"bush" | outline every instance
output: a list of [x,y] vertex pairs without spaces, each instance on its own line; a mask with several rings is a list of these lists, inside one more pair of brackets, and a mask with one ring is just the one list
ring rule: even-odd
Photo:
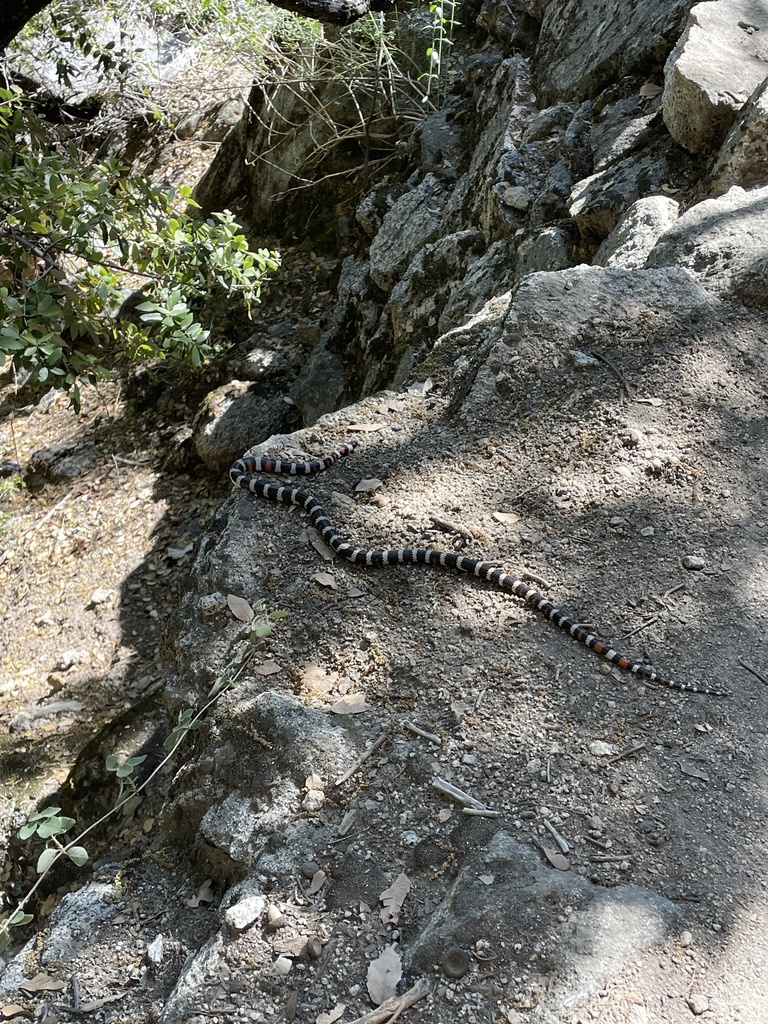
[[[0,89],[0,358],[30,372],[30,382],[67,390],[78,408],[80,384],[109,374],[119,356],[178,356],[196,367],[213,353],[208,332],[199,321],[202,314],[238,295],[250,312],[268,272],[278,267],[279,254],[263,249],[253,250],[227,210],[204,221],[192,219],[180,206],[195,206],[188,187],[160,189],[109,159],[83,166],[74,143],[58,147],[47,140],[44,124],[18,89]],[[143,295],[136,319],[118,319],[114,314],[129,291],[140,287]]]

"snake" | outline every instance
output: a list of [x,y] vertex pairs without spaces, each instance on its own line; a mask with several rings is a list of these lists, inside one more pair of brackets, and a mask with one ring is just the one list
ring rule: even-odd
[[689,694],[703,694],[713,696],[729,696],[728,691],[678,681],[655,670],[652,666],[616,651],[609,642],[577,622],[543,595],[523,581],[496,565],[460,554],[423,547],[391,549],[368,549],[355,546],[338,531],[317,498],[305,488],[264,480],[263,476],[311,476],[324,471],[354,451],[360,442],[353,440],[336,446],[325,458],[301,462],[287,461],[270,457],[242,457],[231,466],[229,473],[233,483],[257,496],[279,504],[298,507],[305,512],[328,546],[338,555],[357,566],[368,567],[421,564],[452,570],[478,578],[520,599],[525,605],[533,608],[569,636],[618,668],[660,686]]

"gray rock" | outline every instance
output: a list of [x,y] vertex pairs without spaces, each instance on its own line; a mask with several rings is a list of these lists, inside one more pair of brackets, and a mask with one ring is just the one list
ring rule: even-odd
[[538,92],[540,101],[545,105],[560,100],[572,101],[594,96],[620,72],[625,75],[664,59],[681,32],[689,6],[689,0],[654,0],[628,5],[622,0],[554,0],[546,5],[535,56],[538,73]]
[[[395,354],[399,355],[414,343],[417,355],[431,347],[441,330],[441,315],[451,295],[462,283],[468,264],[482,252],[484,245],[483,235],[475,229],[449,235],[425,246],[417,255],[413,262],[392,291],[386,310],[391,319]],[[454,315],[459,318],[461,310],[454,304]]]
[[664,196],[656,195],[640,199],[627,209],[598,250],[593,261],[595,265],[607,267],[621,267],[628,269],[643,267],[649,254],[658,240],[675,222],[678,216],[679,202]]
[[370,247],[370,274],[375,283],[386,292],[390,291],[421,248],[436,238],[440,228],[442,207],[445,200],[445,194],[435,175],[428,174],[416,188],[400,197],[383,219],[381,227]]
[[535,1012],[534,1019],[548,1022],[562,1019],[559,1014],[587,999],[641,952],[662,944],[678,922],[678,911],[671,902],[634,884],[606,890],[571,872],[553,870],[532,847],[518,843],[507,832],[500,831],[484,847],[474,848],[442,903],[431,916],[426,927],[405,952],[406,967],[415,974],[428,971],[455,942],[456,935],[467,949],[480,939],[491,944],[504,960],[494,966],[515,972],[519,962],[528,963],[535,949],[539,972],[548,976],[547,990]]
[[736,120],[720,150],[710,176],[709,191],[714,196],[718,196],[734,185],[748,189],[766,178],[768,163],[768,77],[754,92]]
[[290,387],[290,397],[300,412],[305,425],[311,425],[323,414],[336,410],[347,386],[347,380],[343,362],[339,356],[329,350],[325,339],[319,342],[299,375]]
[[738,112],[767,75],[762,41],[768,31],[768,8],[759,0],[721,0],[717,3],[702,2],[691,9],[685,31],[666,63],[663,102],[664,119],[670,133],[680,145],[695,153],[710,152],[722,143]]
[[258,923],[266,912],[267,900],[261,893],[254,893],[243,896],[235,903],[227,908],[224,913],[224,922],[231,933],[238,934],[244,932]]
[[605,106],[595,120],[591,131],[590,142],[594,155],[594,169],[598,171],[619,160],[642,139],[643,134],[657,117],[660,106],[660,99],[648,100],[636,94]]
[[659,192],[662,185],[669,177],[667,158],[671,144],[661,142],[652,151],[636,159],[628,158],[616,165],[611,166],[577,183],[571,194],[570,212],[584,238],[589,240],[606,238],[615,227],[622,213],[638,199],[646,195]]
[[59,483],[75,479],[83,473],[96,457],[98,447],[92,442],[80,443],[73,441],[59,442],[47,448],[36,451],[30,456],[24,475],[26,486],[32,490],[37,490],[49,483]]
[[256,382],[267,380],[275,380],[286,376],[292,370],[292,364],[279,352],[274,349],[261,346],[257,346],[231,361],[227,368],[232,377],[243,381]]
[[541,271],[555,271],[567,268],[572,264],[571,253],[572,247],[564,230],[558,227],[549,227],[528,238],[519,246],[515,273],[518,281],[530,274]]
[[[464,69],[470,79],[476,70],[483,89],[476,88],[476,123],[483,127],[473,147],[469,167],[452,190],[443,214],[443,232],[463,231],[469,223],[478,226],[490,243],[508,235],[521,224],[521,219],[501,202],[507,185],[527,185],[524,162],[513,140],[522,136],[530,109],[531,88],[529,65],[522,57],[512,57],[500,62],[491,52],[483,61],[468,61]],[[557,159],[555,155],[550,158],[550,163]]]
[[735,294],[765,306],[768,299],[763,273],[768,262],[768,186],[747,192],[736,185],[722,196],[699,203],[685,212],[659,240],[646,261],[646,267],[682,267],[688,269],[712,295],[725,296]]
[[193,445],[198,456],[209,469],[221,473],[249,448],[284,428],[291,415],[291,409],[280,393],[276,394],[268,387],[260,388],[247,382],[234,380],[210,393],[204,401],[193,425]]

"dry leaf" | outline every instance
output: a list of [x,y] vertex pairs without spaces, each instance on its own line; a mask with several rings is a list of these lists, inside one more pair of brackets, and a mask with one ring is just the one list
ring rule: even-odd
[[682,773],[687,776],[709,782],[710,780],[709,776],[703,771],[690,762],[680,759],[678,762]]
[[646,81],[641,87],[639,91],[639,95],[644,98],[652,98],[657,96],[663,92],[663,87],[656,84],[650,81]]
[[337,585],[335,579],[330,573],[323,572],[319,572],[312,575],[311,579],[323,586],[332,589],[337,589]]
[[316,693],[326,695],[337,685],[339,678],[338,672],[328,672],[321,667],[315,664],[308,664],[302,671],[301,676],[303,685],[308,689]]
[[30,1019],[30,1015],[27,1009],[18,1004],[9,1003],[0,1006],[0,1019],[5,1020],[10,1020],[22,1016],[26,1019]]
[[659,407],[663,405],[663,400],[657,397],[650,397],[648,398],[636,398],[635,401],[639,404],[645,404],[650,405],[653,407]]
[[230,594],[227,597],[227,603],[230,610],[237,619],[244,622],[250,622],[254,617],[254,612],[249,603],[244,599],[236,595]]
[[209,878],[199,887],[197,896],[185,901],[185,905],[191,908],[197,908],[203,903],[208,903],[213,902],[214,894],[210,886],[213,879]]
[[352,587],[347,590],[347,597],[351,599],[360,597],[365,596],[365,592],[356,587]]
[[320,554],[324,561],[330,561],[335,557],[335,553],[325,542],[320,535],[314,528],[310,528],[307,532],[306,539],[316,551]]
[[330,711],[336,714],[358,714],[370,710],[371,706],[367,704],[365,697],[361,692],[346,695],[338,700],[331,706]]
[[305,788],[308,790],[324,790],[324,783],[322,779],[319,775],[313,773],[305,778]]
[[273,662],[267,662],[263,664],[255,666],[254,671],[257,674],[261,676],[268,676],[281,672],[281,667]]
[[337,1004],[334,1009],[326,1013],[319,1014],[316,1019],[315,1024],[335,1024],[335,1022],[341,1018],[346,1010],[346,1004]]
[[191,543],[182,548],[175,548],[171,547],[167,548],[166,553],[168,558],[174,561],[179,561],[184,558],[193,551],[195,545]]
[[557,869],[561,871],[565,871],[569,870],[570,866],[568,858],[561,853],[551,848],[546,847],[542,847],[542,852],[550,864]]
[[411,882],[402,871],[393,884],[379,895],[379,900],[384,904],[380,914],[381,921],[385,924],[392,924],[397,923],[404,901],[411,887]]
[[313,876],[308,891],[308,895],[313,895],[320,891],[324,884],[327,878],[326,874],[322,869],[318,869]]
[[520,516],[513,512],[501,512],[497,511],[492,514],[495,520],[505,525],[512,525],[518,523],[520,520]]
[[384,486],[383,482],[377,478],[367,478],[358,482],[358,483],[355,487],[355,491],[359,493],[366,493],[374,491]]
[[384,428],[385,424],[365,423],[361,424],[353,424],[349,426],[349,431],[362,432],[376,432]]
[[402,962],[399,955],[392,946],[386,946],[380,957],[369,964],[367,976],[367,986],[369,995],[373,1003],[377,1006],[395,995],[397,986],[402,976]]
[[38,973],[30,981],[22,983],[19,987],[24,991],[30,993],[44,991],[59,991],[66,988],[66,982],[56,979],[45,973]]

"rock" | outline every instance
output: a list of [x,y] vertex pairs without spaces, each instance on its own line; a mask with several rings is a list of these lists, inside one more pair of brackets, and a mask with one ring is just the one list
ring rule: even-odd
[[572,101],[594,96],[619,73],[627,75],[663,60],[682,30],[689,6],[688,0],[651,0],[629,6],[620,0],[553,0],[546,4],[534,60],[538,70],[537,90],[541,104],[549,104],[557,100]]
[[[468,224],[479,226],[489,244],[510,234],[520,223],[520,217],[503,205],[502,198],[507,185],[528,185],[524,158],[518,152],[515,140],[521,140],[531,106],[530,73],[528,63],[522,57],[512,57],[502,60],[492,52],[471,58],[465,64],[465,74],[474,84],[475,109],[474,121],[482,130],[473,146],[469,166],[452,190],[443,212],[443,232],[465,230]],[[540,175],[542,182],[546,172],[546,166]],[[557,159],[556,155],[550,157],[548,164]],[[532,186],[531,193],[539,191]]]
[[638,158],[628,158],[578,182],[571,193],[569,210],[584,239],[605,239],[615,227],[620,217],[637,199],[654,192],[659,192],[670,175],[668,160],[673,144],[662,140],[649,152]]
[[257,345],[236,358],[228,365],[228,372],[232,378],[253,383],[267,380],[275,382],[288,376],[293,369],[293,364],[280,352],[273,348]]
[[710,194],[714,196],[720,195],[736,184],[747,190],[765,180],[768,163],[768,77],[756,90],[742,109],[721,147],[711,173],[709,186]]
[[456,324],[465,311],[455,298],[449,325],[442,316],[446,305],[463,283],[468,267],[484,249],[483,235],[475,229],[464,232],[448,235],[423,247],[392,291],[384,313],[391,318],[393,337],[393,355],[399,359],[409,347],[413,349],[416,358],[423,355],[432,345],[440,333]]
[[380,230],[374,238],[369,251],[371,277],[383,291],[390,292],[399,278],[421,248],[436,238],[440,227],[440,216],[445,199],[443,189],[434,175],[428,174],[417,187],[397,200],[390,211],[384,216]]
[[686,1003],[692,1014],[697,1016],[704,1014],[710,1007],[708,1000],[702,995],[698,993],[693,993],[692,995],[686,998]]
[[208,468],[217,472],[223,472],[250,448],[285,428],[291,416],[291,408],[280,393],[276,394],[266,386],[253,385],[243,381],[234,380],[209,394],[204,401],[193,425],[193,444],[197,455]]
[[74,441],[65,441],[33,452],[29,459],[24,474],[25,485],[32,491],[39,490],[47,484],[55,484],[73,480],[84,473],[97,456],[97,445],[92,442],[81,443]]
[[242,898],[224,911],[224,922],[232,934],[240,934],[259,923],[265,913],[267,905],[266,897],[259,893],[253,893]]
[[590,136],[590,143],[594,156],[594,170],[599,171],[625,157],[630,150],[641,144],[644,133],[649,130],[659,115],[660,99],[648,100],[637,94],[630,96],[606,105],[594,120]]
[[520,281],[529,274],[541,271],[557,271],[571,266],[573,262],[571,256],[572,246],[564,230],[559,227],[549,227],[524,240],[518,249],[515,277]]
[[665,122],[672,137],[692,153],[707,153],[720,146],[743,105],[766,77],[765,55],[762,41],[768,31],[768,8],[758,0],[720,0],[716,3],[702,2],[691,8],[685,31],[666,62],[664,73],[665,81],[662,102]]
[[637,200],[621,216],[611,232],[598,249],[593,261],[595,265],[607,267],[639,268],[645,265],[646,259],[658,240],[675,222],[678,216],[679,202],[667,197],[656,195]]
[[[507,832],[499,831],[488,841],[474,844],[441,905],[430,915],[426,926],[407,948],[404,957],[407,969],[416,975],[443,961],[458,935],[465,949],[492,935],[496,949],[536,949],[539,960],[547,965],[547,1020],[561,1019],[557,1013],[569,1010],[604,986],[607,979],[619,974],[624,965],[642,952],[660,945],[671,933],[679,917],[676,906],[664,898],[633,884],[606,890],[571,872],[552,871],[532,848],[515,841]],[[487,885],[478,884],[478,876],[490,875],[494,881]],[[497,968],[508,954],[502,954]]]
[[684,568],[695,571],[702,570],[705,566],[705,559],[699,556],[693,555],[687,555],[682,558],[682,564]]
[[646,260],[646,267],[685,267],[715,296],[729,296],[735,292],[763,306],[768,302],[768,290],[760,286],[761,268],[768,260],[768,186],[748,191],[734,185],[725,195],[698,203],[686,211],[659,240]]
[[321,340],[316,347],[299,375],[289,389],[290,397],[300,412],[304,425],[311,425],[322,415],[337,409],[347,386],[347,380],[342,359],[329,349],[326,340]]
[[466,146],[461,121],[457,119],[457,114],[461,112],[461,106],[457,97],[449,97],[445,105],[438,111],[427,116],[416,129],[415,135],[421,146],[420,167],[424,173],[433,173],[436,177],[453,182],[458,177]]

